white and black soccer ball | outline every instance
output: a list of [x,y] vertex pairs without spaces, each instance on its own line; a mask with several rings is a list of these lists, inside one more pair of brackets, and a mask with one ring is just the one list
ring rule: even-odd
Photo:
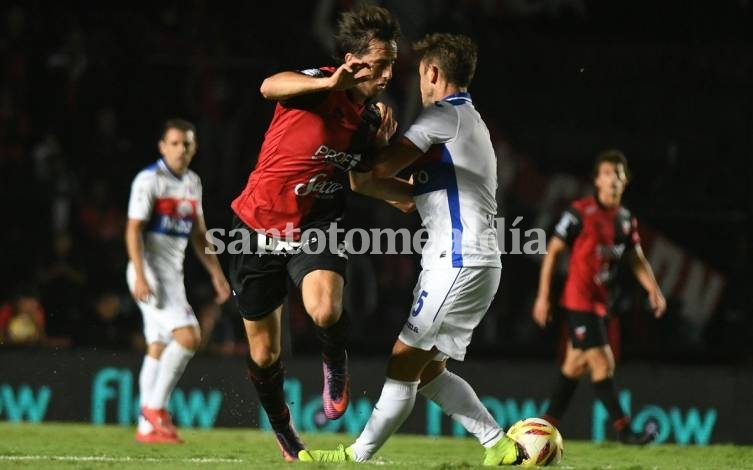
[[521,446],[527,454],[520,466],[525,467],[529,467],[555,465],[561,461],[564,451],[563,439],[557,428],[552,425],[544,419],[536,418],[530,418],[516,422],[507,432],[507,435]]

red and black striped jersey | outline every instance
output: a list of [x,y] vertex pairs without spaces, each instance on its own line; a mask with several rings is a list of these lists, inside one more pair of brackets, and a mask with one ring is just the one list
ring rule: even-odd
[[600,316],[605,316],[607,312],[607,290],[616,273],[618,263],[627,249],[640,244],[637,221],[625,207],[609,209],[600,204],[595,197],[588,197],[576,201],[563,213],[554,231],[554,235],[566,242],[571,250],[567,277],[560,302],[563,307],[574,311],[593,312]]
[[[265,135],[256,166],[249,177],[245,188],[232,203],[233,210],[244,223],[255,230],[299,239],[301,232],[309,228],[324,227],[341,218],[345,207],[345,188],[348,184],[347,171],[364,165],[381,121],[378,109],[372,104],[365,105],[354,102],[347,91],[331,91],[306,95],[277,103],[273,118]],[[323,76],[334,73],[335,68],[325,68],[302,71],[307,75]]]

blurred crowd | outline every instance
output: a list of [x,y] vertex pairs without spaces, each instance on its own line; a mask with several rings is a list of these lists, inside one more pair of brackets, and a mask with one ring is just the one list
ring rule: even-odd
[[[229,205],[250,172],[274,106],[257,93],[263,77],[277,71],[331,64],[332,28],[338,12],[357,3],[346,0],[283,2],[213,2],[198,0],[185,3],[88,5],[33,2],[3,6],[0,33],[0,196],[4,217],[0,287],[0,344],[59,347],[142,348],[140,314],[125,285],[126,256],[123,238],[129,189],[134,174],[158,158],[156,145],[163,120],[179,115],[198,125],[199,154],[192,167],[204,180],[204,207],[209,227],[228,227],[231,216]],[[395,108],[402,129],[418,111],[417,76],[409,44],[429,31],[465,32],[481,44],[478,73],[470,92],[490,127],[500,158],[500,207],[506,217],[524,216],[530,224],[543,210],[561,210],[561,203],[548,206],[532,195],[539,183],[525,175],[569,174],[586,184],[592,157],[606,146],[620,146],[628,155],[636,178],[625,199],[639,218],[726,276],[725,292],[710,322],[692,327],[671,312],[659,327],[629,320],[623,344],[635,354],[661,358],[667,338],[681,342],[677,357],[699,357],[715,350],[726,361],[740,348],[753,358],[752,298],[743,284],[750,276],[753,195],[748,184],[727,184],[753,174],[750,161],[753,93],[748,82],[753,69],[750,53],[752,8],[746,1],[718,7],[713,13],[638,2],[634,8],[611,10],[592,0],[379,1],[399,16],[404,34],[394,78],[384,99]],[[357,319],[352,327],[356,351],[385,352],[407,313],[418,268],[416,255],[358,255],[353,257],[345,303]],[[529,318],[536,285],[538,260],[523,256],[506,256],[502,289],[474,344],[478,353],[541,357],[552,354],[559,331],[538,332]],[[203,328],[203,350],[217,354],[244,354],[241,324],[232,304],[213,305],[210,283],[191,253],[186,268],[187,293]],[[418,228],[418,220],[361,197],[353,196],[347,225],[366,228]],[[289,330],[295,350],[315,350],[309,324],[294,295],[288,305]],[[637,18],[657,18],[656,14],[676,21],[649,20],[641,34],[616,26]],[[634,300],[622,309],[642,316],[640,301]],[[624,297],[639,299],[634,288]]]

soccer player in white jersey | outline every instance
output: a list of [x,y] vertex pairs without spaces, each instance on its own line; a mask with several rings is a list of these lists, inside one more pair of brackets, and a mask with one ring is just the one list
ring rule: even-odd
[[188,168],[197,149],[196,130],[193,124],[181,119],[171,119],[166,122],[162,137],[158,144],[161,159],[140,172],[133,181],[129,202],[126,242],[130,262],[127,269],[127,280],[132,293],[141,310],[147,347],[139,378],[141,413],[135,440],[145,443],[181,443],[176,430],[166,409],[171,393],[201,341],[198,322],[186,298],[183,274],[185,249],[189,239],[199,259],[210,274],[215,291],[217,303],[224,303],[230,295],[229,286],[216,255],[206,253],[205,248],[209,247],[202,207],[202,188],[199,176]]
[[484,465],[516,464],[522,460],[523,451],[503,431],[465,380],[446,369],[447,359],[463,360],[474,329],[486,314],[500,283],[501,265],[493,219],[497,212],[495,196],[497,185],[496,159],[487,127],[474,107],[467,88],[475,72],[477,47],[468,37],[458,35],[430,34],[414,46],[421,57],[419,69],[423,111],[402,138],[382,151],[371,173],[351,174],[351,185],[355,190],[371,196],[399,200],[394,183],[387,180],[412,164],[413,199],[430,236],[422,256],[422,269],[414,293],[414,303],[407,320],[393,347],[381,395],[364,430],[352,445],[332,451],[304,450],[298,456],[303,461],[336,462],[369,460],[412,411],[417,392],[432,400],[476,437],[485,448]]

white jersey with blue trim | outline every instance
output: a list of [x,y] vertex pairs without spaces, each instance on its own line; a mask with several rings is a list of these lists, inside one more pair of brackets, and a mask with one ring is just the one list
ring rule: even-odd
[[141,171],[135,178],[132,185],[127,216],[131,219],[146,221],[144,229],[144,257],[149,266],[159,275],[182,275],[186,246],[196,218],[203,215],[202,202],[202,188],[200,179],[196,173],[189,170],[182,176],[175,175],[162,159]]
[[417,209],[429,234],[429,238],[422,254],[422,268],[427,269],[446,267],[501,267],[494,219],[497,213],[496,195],[497,185],[497,163],[488,128],[475,108],[468,93],[456,93],[424,109],[415,122],[403,135],[425,153],[415,164],[413,173],[414,197]]

